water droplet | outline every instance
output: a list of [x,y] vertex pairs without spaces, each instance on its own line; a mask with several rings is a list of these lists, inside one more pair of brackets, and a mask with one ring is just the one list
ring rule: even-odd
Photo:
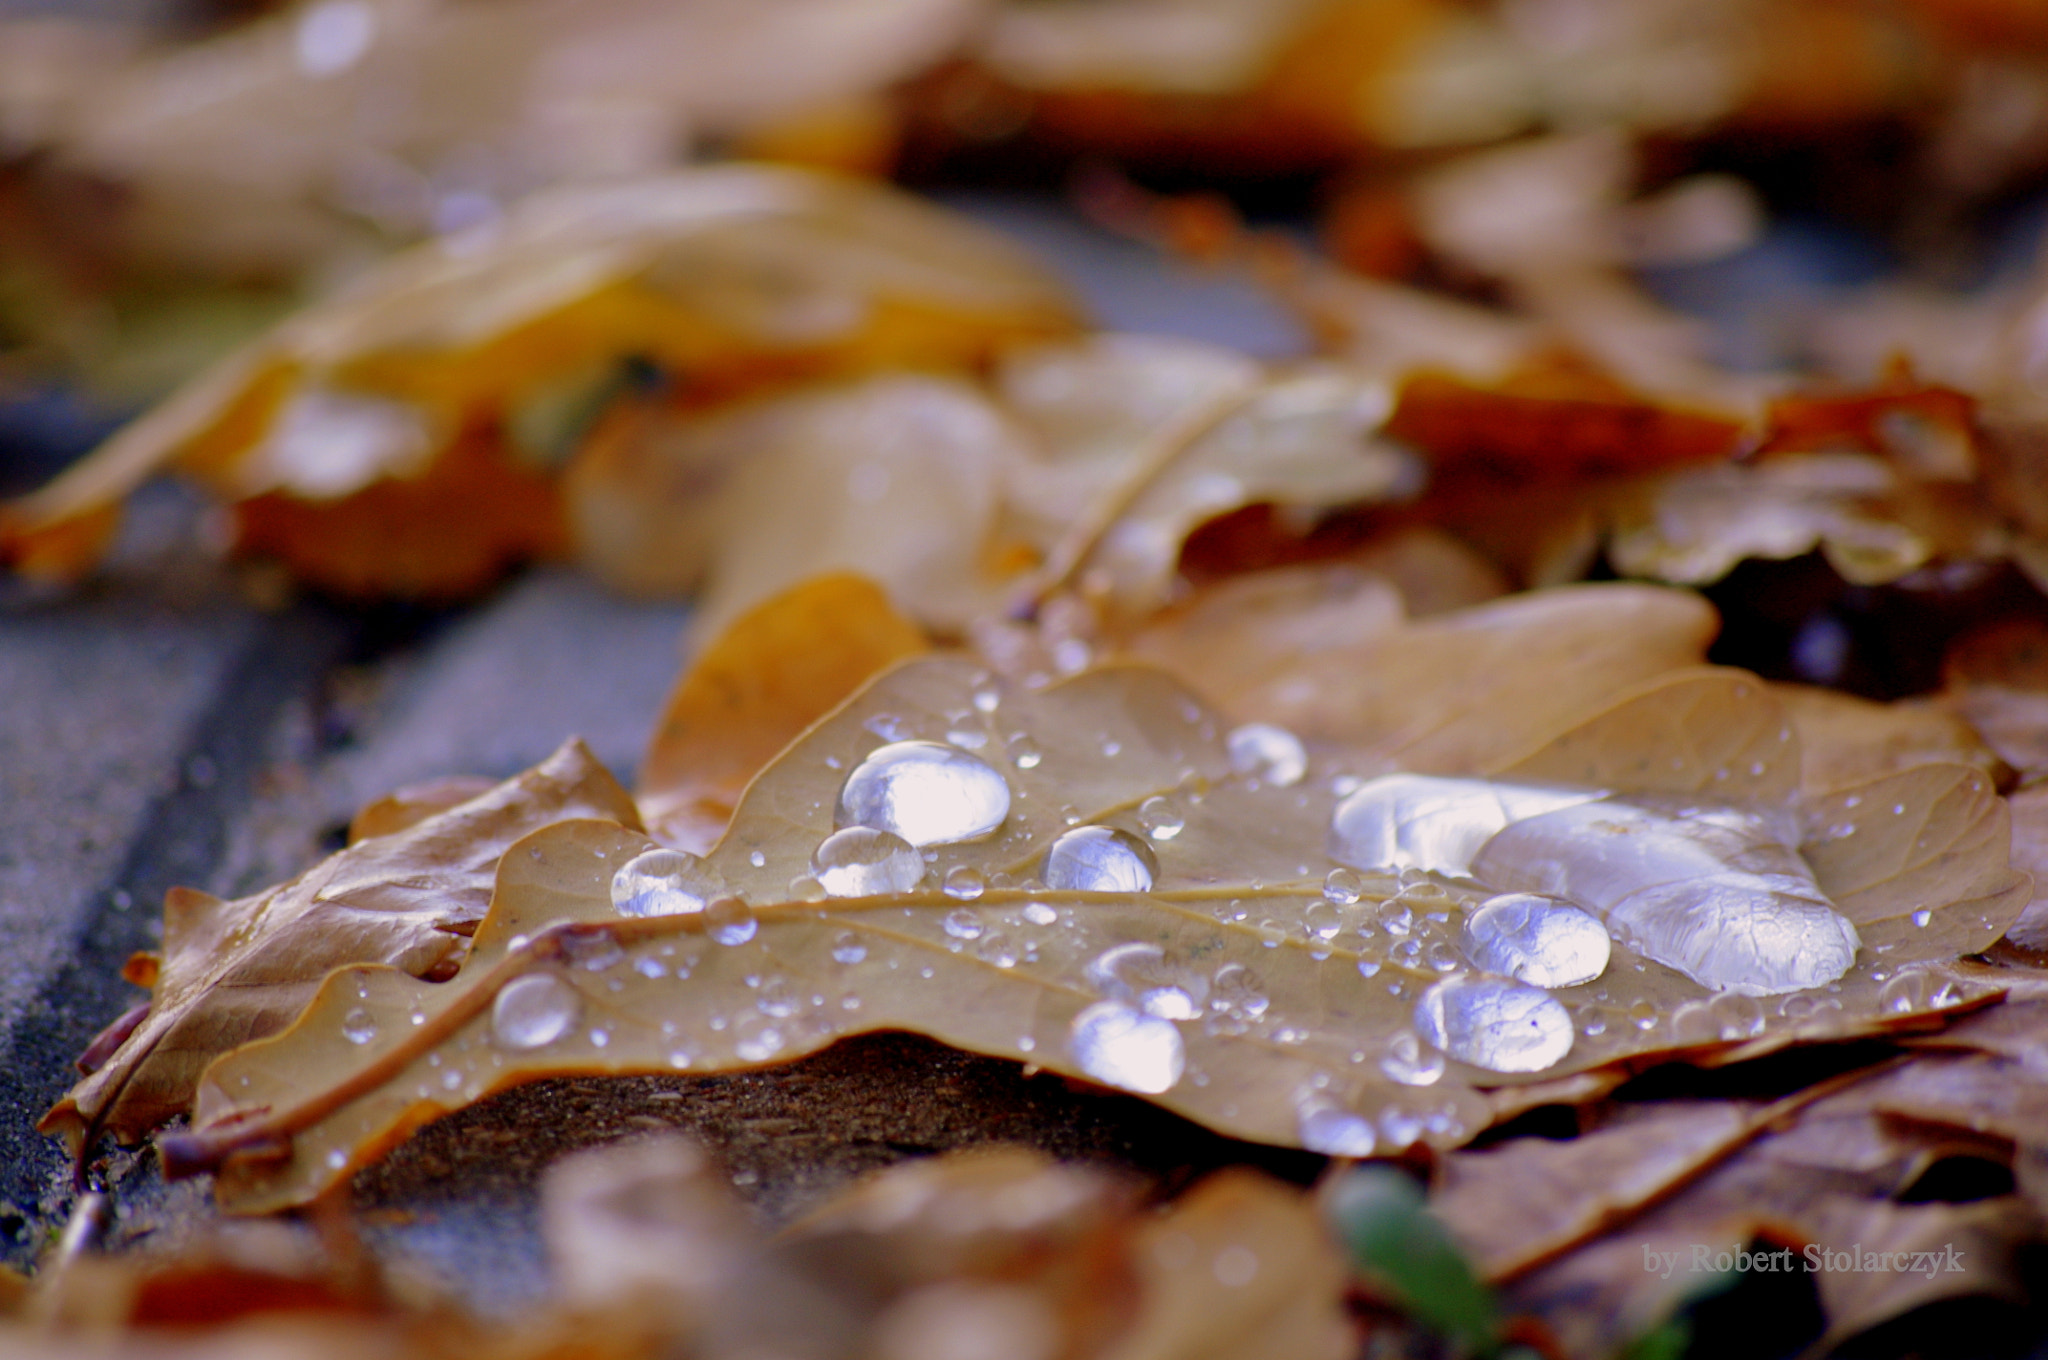
[[1558,898],[1532,893],[1515,893],[1488,898],[1464,922],[1462,942],[1478,968],[1536,986],[1550,988],[1580,985],[1601,976],[1610,960],[1611,942],[1605,927],[1593,916]]
[[1008,817],[1012,793],[1002,775],[975,756],[943,744],[925,741],[905,741],[883,746],[870,753],[849,775],[842,788],[835,814],[835,826],[865,827],[895,835],[915,847],[979,840],[993,834]]
[[615,910],[624,916],[643,917],[678,915],[701,911],[709,900],[725,890],[723,882],[698,856],[681,851],[656,848],[633,857],[613,874],[609,891]]
[[765,1062],[771,1059],[784,1048],[784,1036],[777,1028],[765,1027],[742,1036],[735,1042],[735,1052],[742,1060],[750,1062]]
[[1250,968],[1238,963],[1227,963],[1218,968],[1213,976],[1208,1004],[1213,1015],[1245,1023],[1257,1021],[1265,1014],[1270,1004],[1261,980]]
[[1351,869],[1341,867],[1331,871],[1326,875],[1323,886],[1323,896],[1330,904],[1349,905],[1357,902],[1362,895],[1362,882],[1359,875]]
[[532,973],[515,978],[500,989],[493,1003],[491,1029],[493,1040],[501,1047],[517,1050],[530,1050],[552,1044],[568,1032],[580,1014],[581,1000],[576,990],[552,973]]
[[351,1008],[344,1016],[341,1031],[344,1038],[352,1044],[365,1045],[375,1038],[378,1028],[375,1018],[368,1009],[360,1006]]
[[988,739],[987,734],[977,729],[957,725],[946,732],[946,743],[967,751],[979,751],[987,745]]
[[999,968],[1007,969],[1015,966],[1019,960],[1017,949],[1008,937],[1000,932],[991,932],[982,937],[974,946],[974,951],[976,957]]
[[1755,997],[1739,993],[1725,993],[1714,998],[1709,1004],[1709,1011],[1714,1020],[1718,1038],[1731,1041],[1754,1037],[1764,1032],[1766,1019],[1762,1003]]
[[1361,1158],[1371,1156],[1375,1149],[1377,1141],[1373,1127],[1369,1120],[1351,1111],[1322,1102],[1303,1105],[1298,1114],[1297,1134],[1303,1148],[1326,1155]]
[[1453,972],[1464,965],[1464,960],[1455,948],[1447,942],[1439,940],[1431,942],[1427,947],[1424,958],[1430,968],[1439,972]]
[[1158,864],[1150,849],[1142,840],[1118,828],[1099,826],[1081,826],[1060,835],[1047,850],[1041,868],[1041,877],[1049,888],[1066,891],[1145,892],[1152,887]]
[[1209,991],[1208,980],[1170,960],[1159,946],[1138,941],[1112,947],[1089,961],[1083,976],[1104,997],[1126,1003],[1154,1017],[1170,1020],[1190,1020],[1198,1017]]
[[1030,770],[1036,768],[1042,761],[1042,752],[1036,743],[1027,733],[1014,733],[1007,741],[1005,749],[1012,763],[1020,770]]
[[1290,787],[1301,781],[1306,771],[1307,756],[1302,744],[1294,734],[1284,728],[1264,723],[1248,723],[1232,730],[1225,739],[1232,767],[1240,773],[1275,787]]
[[787,892],[792,901],[817,902],[824,900],[828,895],[827,891],[817,878],[807,873],[792,878]]
[[1645,999],[1632,1002],[1627,1008],[1626,1013],[1630,1023],[1640,1030],[1647,1031],[1654,1028],[1659,1022],[1659,1014],[1655,1004]]
[[[603,972],[622,962],[625,957],[625,951],[609,931],[601,928],[578,927],[561,936],[563,955],[580,967],[591,972]],[[422,1017],[412,1020],[416,1024],[424,1022]]]
[[987,881],[983,874],[972,866],[960,865],[949,871],[944,879],[943,888],[946,895],[957,900],[970,901],[980,897],[987,888]]
[[1143,801],[1137,809],[1137,822],[1151,840],[1162,842],[1168,841],[1179,835],[1186,825],[1185,815],[1174,800],[1164,795],[1156,795]]
[[1479,975],[1464,975],[1443,980],[1429,988],[1415,1005],[1415,1028],[1421,1037],[1453,1058],[1494,1072],[1542,1072],[1566,1057],[1575,1036],[1571,1019],[1564,1007],[1545,991],[1501,978]]
[[963,940],[974,940],[984,933],[984,924],[976,912],[963,908],[950,912],[943,920],[943,929],[948,936]]
[[329,1151],[325,1157],[325,1165],[331,1170],[339,1171],[345,1168],[347,1164],[347,1155],[343,1150],[337,1148]]
[[1001,703],[1000,691],[992,687],[985,686],[976,689],[972,697],[973,707],[983,714],[993,713]]
[[1342,929],[1344,914],[1338,907],[1327,901],[1311,902],[1303,914],[1304,931],[1312,938],[1326,941],[1335,939]]
[[904,893],[914,890],[925,876],[926,864],[915,848],[902,838],[889,832],[864,826],[850,826],[833,833],[818,846],[811,859],[812,873],[830,896],[848,898]]
[[1357,963],[1358,972],[1365,978],[1370,978],[1378,974],[1382,968],[1382,963],[1370,959],[1360,958]]
[[644,955],[635,962],[634,969],[638,974],[651,980],[665,977],[668,973],[667,965],[658,957]]
[[1889,1013],[1905,1013],[1926,1008],[1929,990],[1926,975],[1919,971],[1908,969],[1884,984],[1879,997],[1880,1010]]
[[1672,1012],[1669,1022],[1669,1032],[1671,1041],[1682,1044],[1702,1044],[1712,1042],[1719,1037],[1718,1026],[1705,1002],[1694,1001],[1680,1006]]
[[714,900],[705,907],[705,921],[712,938],[722,945],[735,946],[751,940],[758,931],[758,922],[752,910],[743,899],[735,896],[726,896]]
[[776,1018],[787,1018],[797,1013],[801,1007],[801,999],[792,989],[787,980],[779,976],[771,976],[764,981],[758,992],[755,1003],[756,1009],[765,1015]]
[[1405,1085],[1421,1087],[1435,1084],[1444,1074],[1446,1063],[1442,1054],[1424,1045],[1419,1036],[1411,1031],[1404,1030],[1395,1034],[1388,1042],[1380,1061],[1380,1069],[1390,1079]]
[[1185,1069],[1184,1040],[1172,1021],[1143,1013],[1119,1001],[1103,1001],[1087,1007],[1074,1018],[1068,1034],[1068,1050],[1082,1072],[1105,1085],[1145,1094],[1161,1094],[1176,1086]]
[[1911,918],[1912,922],[1915,926],[1924,928],[1931,924],[1933,913],[1928,909],[1920,909],[1912,913]]
[[1047,903],[1040,901],[1030,901],[1022,909],[1021,914],[1027,922],[1040,926],[1048,926],[1054,924],[1058,918],[1056,910]]

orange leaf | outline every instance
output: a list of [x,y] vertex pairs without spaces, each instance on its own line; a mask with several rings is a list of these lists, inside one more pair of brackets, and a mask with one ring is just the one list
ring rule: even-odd
[[894,609],[884,592],[860,575],[836,573],[819,577],[776,596],[743,615],[701,655],[670,696],[643,765],[638,796],[649,828],[664,841],[699,853],[715,843],[747,783],[784,747],[883,668],[928,649],[923,633]]

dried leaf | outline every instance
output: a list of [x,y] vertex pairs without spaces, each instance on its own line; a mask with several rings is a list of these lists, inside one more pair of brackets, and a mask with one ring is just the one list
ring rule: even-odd
[[[372,560],[345,560],[336,567],[342,589],[403,589],[447,521],[406,494],[452,459],[506,460],[495,432],[523,426],[522,405],[604,385],[628,357],[686,376],[687,394],[702,402],[789,377],[909,364],[944,368],[981,359],[1005,340],[1063,334],[1075,323],[1063,291],[1005,242],[959,220],[875,186],[765,167],[730,167],[535,195],[489,230],[419,247],[387,260],[338,295],[303,312],[197,379],[35,495],[8,507],[7,543],[39,541],[83,515],[99,515],[151,473],[175,465],[235,502],[275,494],[315,517],[327,503],[380,492],[399,503],[384,549],[404,546],[387,583]],[[556,530],[552,516],[513,515],[527,535]],[[319,572],[338,551],[321,536],[325,551],[305,565]],[[516,534],[496,551],[534,549]]]
[[1228,581],[1138,631],[1128,646],[1132,655],[1169,667],[1233,717],[1285,725],[1305,738],[1342,744],[1364,763],[1443,773],[1482,773],[1523,753],[1564,724],[1583,716],[1632,684],[1700,662],[1717,624],[1712,608],[1692,594],[1626,584],[1585,585],[1531,593],[1403,624],[1386,588],[1342,576],[1309,574]]
[[641,767],[637,799],[649,830],[662,842],[695,852],[707,851],[723,832],[747,783],[789,742],[844,701],[874,674],[928,647],[922,633],[893,609],[885,595],[862,577],[844,574],[820,577],[777,596],[744,615],[696,659],[668,699]]
[[[681,915],[620,914],[613,877],[650,842],[613,824],[568,821],[540,831],[505,856],[492,910],[459,977],[435,986],[377,966],[337,971],[291,1031],[223,1058],[203,1080],[194,1133],[164,1140],[172,1165],[218,1165],[217,1192],[241,1211],[299,1202],[370,1158],[410,1126],[510,1084],[555,1072],[718,1071],[795,1058],[852,1031],[900,1028],[1137,1092],[1233,1136],[1344,1153],[1469,1138],[1492,1114],[1476,1089],[1644,1060],[1660,1052],[1753,1054],[1805,1038],[1884,1031],[1992,994],[1929,965],[1994,939],[2017,906],[1999,842],[2003,809],[1974,773],[1927,767],[1881,782],[1867,814],[1829,803],[1823,812],[1873,827],[1824,844],[1814,868],[1869,939],[1892,946],[1883,966],[1853,968],[1825,998],[1715,995],[1617,944],[1606,976],[1559,992],[1559,1048],[1534,1072],[1493,1070],[1443,1058],[1415,1039],[1418,997],[1457,965],[1456,924],[1488,891],[1433,879],[1402,888],[1389,876],[1332,871],[1324,852],[1334,798],[1322,773],[1295,783],[1286,769],[1236,774],[1217,722],[1164,675],[1139,669],[1099,669],[1042,692],[1011,690],[966,661],[932,658],[891,671],[798,741],[751,784],[726,836],[697,868],[670,853],[625,875],[621,893],[673,893]],[[1650,691],[1570,734],[1567,758],[1590,770],[1621,769],[1663,730],[1678,734],[1646,768],[1667,767],[1663,787],[1796,788],[1797,746],[1760,683],[1749,677],[1684,675],[1670,723],[1649,723]],[[964,802],[915,803],[948,827],[901,826],[931,844],[932,861],[859,830],[825,850],[842,784],[883,742],[947,740],[955,746],[893,747],[889,760],[942,761]],[[1122,865],[1158,860],[1149,891],[1111,866],[1066,877],[1044,859],[1076,823],[1095,826],[1059,853],[1093,845]],[[1768,739],[1784,772],[1717,780],[1714,761]],[[1891,797],[1905,801],[1920,843],[1892,846]],[[968,815],[997,828],[985,842],[947,840]],[[375,1024],[362,1043],[343,1032],[352,1013]],[[1944,878],[1982,896],[1955,905]],[[1007,815],[993,811],[996,779],[1009,791]]]
[[1926,702],[1910,701],[1882,704],[1815,687],[1779,683],[1771,688],[1798,731],[1804,755],[1803,783],[1809,794],[1868,781],[1878,776],[1923,763],[1968,764],[1995,781],[2010,773],[2001,757],[1962,718]]
[[571,817],[606,817],[625,828],[639,825],[632,801],[580,743],[572,741],[539,766],[462,803],[393,832],[360,841],[298,878],[258,895],[229,902],[177,887],[166,896],[163,956],[147,1016],[112,1056],[42,1118],[40,1129],[65,1136],[77,1151],[102,1127],[130,1142],[189,1107],[201,1072],[216,1056],[289,1024],[331,969],[373,961],[419,977],[446,976],[459,966],[485,909],[500,856],[508,845],[544,825]]

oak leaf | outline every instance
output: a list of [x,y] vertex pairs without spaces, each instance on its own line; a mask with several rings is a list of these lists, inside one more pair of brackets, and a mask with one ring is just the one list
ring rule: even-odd
[[[228,1207],[255,1211],[305,1200],[420,1122],[515,1082],[558,1072],[717,1071],[789,1060],[855,1031],[900,1028],[1136,1092],[1232,1136],[1343,1153],[1465,1140],[1493,1117],[1481,1090],[1687,1053],[1697,1060],[1753,1055],[1791,1043],[1912,1025],[1996,994],[1939,966],[1997,939],[2027,891],[2003,863],[2003,805],[1973,770],[1924,766],[1799,809],[1797,740],[1759,681],[1736,672],[1689,672],[1639,691],[1500,771],[1508,779],[1597,782],[1757,809],[1766,820],[1804,811],[1822,838],[1806,843],[1816,879],[1876,953],[1849,970],[1826,999],[1716,994],[1616,942],[1604,977],[1526,998],[1549,1047],[1530,1063],[1439,1035],[1449,1055],[1417,1040],[1429,1005],[1455,1006],[1460,965],[1459,925],[1491,891],[1468,881],[1334,866],[1326,851],[1341,765],[1239,764],[1217,719],[1162,673],[1107,667],[1041,691],[1011,689],[964,659],[933,657],[891,670],[789,748],[750,785],[724,838],[699,864],[668,851],[633,864],[651,842],[615,823],[565,821],[539,831],[504,856],[492,909],[459,976],[441,985],[362,965],[336,971],[290,1031],[225,1057],[203,1078],[193,1132],[163,1140],[172,1166],[218,1166],[216,1190]],[[941,770],[954,800],[886,804],[931,855],[857,825],[835,832],[835,803],[886,787],[900,761]],[[962,816],[984,840],[955,843]]]
[[41,1119],[41,1130],[64,1136],[78,1152],[102,1129],[131,1142],[188,1108],[201,1073],[214,1057],[288,1025],[333,968],[375,961],[420,977],[447,976],[459,967],[487,906],[497,865],[506,847],[546,824],[572,817],[604,817],[626,828],[640,825],[631,799],[580,743],[573,740],[532,770],[419,820],[379,815],[392,830],[362,839],[299,877],[253,897],[227,901],[178,887],[166,895],[164,949],[147,1012],[108,1058]]

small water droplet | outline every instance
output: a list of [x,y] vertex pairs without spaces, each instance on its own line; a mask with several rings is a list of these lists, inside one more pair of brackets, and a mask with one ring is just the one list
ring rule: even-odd
[[1380,962],[1365,958],[1360,958],[1357,963],[1357,970],[1364,978],[1370,978],[1378,974],[1383,967]]
[[764,1027],[742,1036],[735,1042],[735,1052],[742,1059],[749,1062],[766,1062],[783,1050],[784,1038],[780,1030],[772,1027]]
[[1030,770],[1035,768],[1042,762],[1042,752],[1036,743],[1028,734],[1020,732],[1012,735],[1006,742],[1006,752],[1017,770]]
[[1080,826],[1059,836],[1047,850],[1041,868],[1041,879],[1054,890],[1139,893],[1152,888],[1158,865],[1148,844],[1118,827]]
[[1084,978],[1104,997],[1126,1003],[1152,1016],[1173,1021],[1198,1018],[1209,991],[1209,981],[1168,957],[1160,946],[1141,942],[1132,942],[1112,947],[1091,960],[1084,970]]
[[1928,909],[1920,909],[1912,913],[1911,918],[1912,922],[1915,926],[1924,928],[1931,924],[1933,917],[1932,911]]
[[1903,971],[1884,985],[1879,996],[1879,1008],[1886,1013],[1905,1013],[1926,1008],[1929,989],[1926,974],[1916,970]]
[[1174,1022],[1145,1014],[1119,1001],[1101,1001],[1086,1008],[1075,1017],[1069,1029],[1067,1049],[1083,1073],[1103,1084],[1144,1094],[1163,1094],[1179,1082],[1186,1064],[1183,1040]]
[[1028,923],[1040,926],[1048,926],[1054,924],[1058,918],[1056,910],[1047,903],[1040,901],[1032,901],[1025,904],[1020,913]]
[[1362,881],[1356,871],[1341,867],[1332,870],[1326,875],[1323,886],[1323,896],[1330,904],[1349,905],[1357,902],[1362,897]]
[[1324,1102],[1304,1105],[1298,1113],[1297,1135],[1304,1148],[1324,1155],[1360,1158],[1371,1156],[1376,1148],[1377,1140],[1371,1121],[1353,1112]]
[[1012,793],[1002,775],[978,758],[948,745],[925,741],[901,741],[872,751],[849,775],[842,788],[835,813],[835,825],[842,828],[859,826],[890,833],[918,848],[982,839],[994,833],[1008,817]]
[[343,1150],[337,1148],[329,1151],[324,1158],[325,1164],[330,1170],[339,1171],[345,1168],[347,1164],[347,1155]]
[[1612,946],[1606,929],[1595,917],[1560,899],[1535,893],[1517,893],[1490,897],[1466,919],[1462,932],[1466,951],[1480,969],[1544,988],[1567,987],[1592,981],[1606,970]]
[[358,1045],[365,1045],[375,1038],[378,1028],[374,1015],[365,1007],[353,1007],[344,1015],[341,1034],[348,1042]]
[[758,929],[758,921],[748,904],[736,895],[714,899],[705,909],[705,920],[708,931],[714,940],[723,945],[736,946],[753,939]]
[[1504,979],[1482,975],[1463,975],[1439,981],[1425,992],[1415,1007],[1415,1029],[1421,1037],[1453,1058],[1494,1072],[1543,1072],[1564,1058],[1571,1048],[1575,1032],[1568,1011],[1545,991]]
[[1647,1031],[1654,1028],[1659,1022],[1659,1014],[1655,1004],[1645,999],[1632,1002],[1627,1008],[1626,1013],[1630,1023],[1640,1030]]
[[636,961],[634,969],[638,974],[651,980],[666,977],[668,972],[667,966],[660,958],[652,956],[643,956]]
[[958,900],[969,901],[979,898],[988,886],[985,876],[972,866],[960,865],[949,871],[944,879],[943,890],[947,896]]
[[1425,961],[1431,969],[1440,972],[1453,972],[1464,965],[1464,960],[1455,948],[1447,942],[1439,940],[1430,943],[1425,952]]
[[942,923],[945,933],[955,939],[972,940],[981,936],[986,928],[977,912],[962,908],[948,913]]
[[491,1029],[493,1040],[501,1047],[517,1050],[529,1050],[552,1044],[569,1031],[581,1010],[581,1000],[574,988],[552,973],[532,973],[515,978],[502,987],[493,1002]]
[[927,873],[923,858],[908,841],[890,832],[863,826],[849,826],[828,836],[813,853],[811,864],[813,874],[829,896],[846,898],[865,897],[909,892],[915,889]]
[[723,882],[698,856],[681,851],[657,848],[642,853],[630,859],[611,876],[610,894],[614,909],[622,915],[639,918],[697,913],[713,897],[725,890]]
[[1432,1085],[1441,1079],[1446,1069],[1444,1055],[1426,1046],[1413,1031],[1404,1030],[1397,1033],[1389,1040],[1380,1061],[1380,1069],[1390,1079],[1405,1085],[1420,1087]]
[[1755,997],[1739,993],[1724,993],[1711,1000],[1708,1006],[1719,1038],[1732,1041],[1754,1037],[1765,1031],[1766,1019],[1762,1003]]
[[816,903],[825,900],[829,895],[823,884],[813,875],[806,873],[792,878],[789,885],[788,893],[791,900]]
[[1156,795],[1143,801],[1137,809],[1137,822],[1151,840],[1162,842],[1169,841],[1181,833],[1186,823],[1185,814],[1174,800],[1164,795]]
[[1307,769],[1307,756],[1301,741],[1288,729],[1265,723],[1249,723],[1233,729],[1225,739],[1232,767],[1240,773],[1275,787],[1290,787],[1301,781]]
[[1326,941],[1335,939],[1342,929],[1344,914],[1341,909],[1327,901],[1314,901],[1303,911],[1303,929],[1312,938]]
[[999,707],[1001,699],[1000,691],[990,686],[983,686],[974,691],[972,698],[974,708],[984,714],[992,713]]
[[946,732],[946,743],[967,751],[979,751],[987,745],[988,738],[986,733],[978,729],[957,725]]
[[1016,948],[1007,936],[1000,932],[990,932],[977,941],[974,947],[976,957],[996,967],[1006,969],[1016,966],[1019,956]]

